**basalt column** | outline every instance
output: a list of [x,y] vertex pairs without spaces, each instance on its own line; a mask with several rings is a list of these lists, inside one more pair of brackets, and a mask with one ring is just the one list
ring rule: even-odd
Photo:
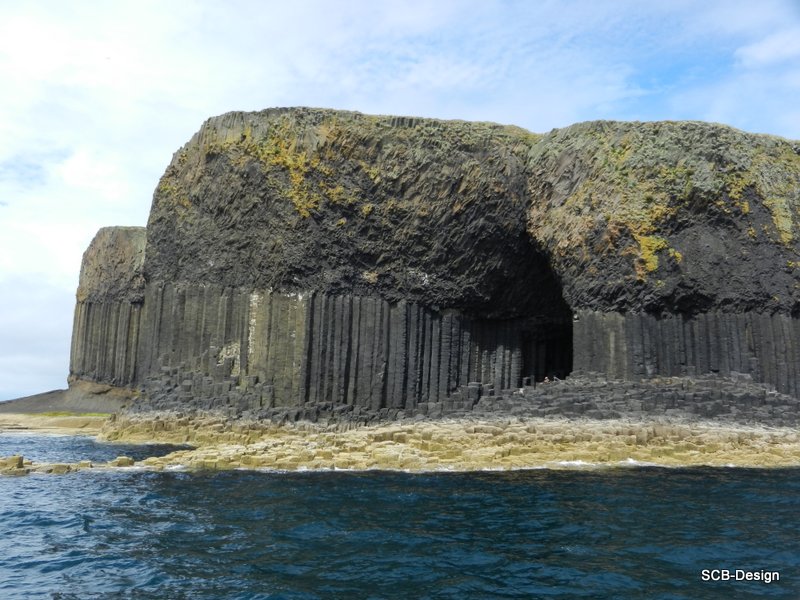
[[606,313],[580,310],[575,316],[574,327],[575,369],[579,370],[601,372],[613,378],[636,379],[662,375],[675,376],[712,373],[727,376],[736,373],[750,375],[753,380],[773,384],[778,391],[799,397],[800,393],[800,319],[780,314],[710,312],[691,316]]
[[228,113],[211,119],[174,155],[154,192],[147,228],[101,229],[84,257],[72,338],[71,377],[139,388],[166,406],[257,408],[326,405],[392,411],[449,401],[474,382],[487,394],[520,386],[526,379],[563,378],[575,368],[626,380],[671,375],[744,373],[796,396],[800,391],[800,146],[797,142],[698,122],[624,123],[603,121],[582,123],[538,135],[514,126],[360,114],[309,107]]
[[394,302],[367,296],[318,294],[290,295],[260,290],[245,292],[211,286],[180,288],[169,285],[148,285],[140,325],[140,346],[137,360],[142,383],[151,390],[170,393],[161,386],[162,373],[176,376],[172,386],[208,407],[225,406],[237,392],[249,393],[248,407],[298,406],[304,404],[353,405],[374,411],[384,408],[412,409],[421,404],[442,402],[473,381],[499,391],[519,387],[525,377],[542,379],[546,374],[564,376],[569,369],[569,349],[555,326],[524,319],[494,320],[471,318],[453,310],[444,312],[407,302]]
[[145,244],[145,229],[140,227],[109,227],[100,230],[84,254],[74,316],[70,365],[70,380],[82,379],[129,387],[136,382],[143,283],[141,275]]

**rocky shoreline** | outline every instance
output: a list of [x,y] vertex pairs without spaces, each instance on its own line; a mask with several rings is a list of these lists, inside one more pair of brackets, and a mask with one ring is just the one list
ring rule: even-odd
[[129,457],[121,456],[105,463],[94,463],[88,460],[84,460],[74,463],[38,463],[25,459],[21,454],[4,457],[0,457],[0,476],[13,476],[28,475],[36,473],[62,475],[87,470],[98,470],[122,467],[130,467],[134,465],[134,460]]
[[449,419],[349,427],[322,426],[306,423],[264,426],[258,423],[241,422],[231,425],[212,417],[172,417],[162,415],[156,418],[134,417],[119,419],[102,434],[105,439],[132,442],[145,440],[194,445],[192,450],[181,450],[163,457],[145,459],[138,465],[158,470],[179,468],[200,469],[336,470],[468,471],[646,464],[663,466],[728,465],[761,467],[800,466],[800,436],[795,429],[728,425],[711,422],[687,422],[663,420],[632,421],[623,419],[597,420],[550,418]]
[[[232,406],[216,411],[167,405],[157,398],[134,400],[127,410],[106,418],[93,417],[93,433],[108,442],[185,444],[191,448],[135,462],[123,456],[108,464],[36,465],[16,456],[1,460],[3,474],[74,472],[89,468],[135,467],[148,470],[180,469],[199,470],[250,469],[279,470],[349,470],[458,471],[551,468],[619,467],[627,465],[785,467],[800,465],[799,401],[744,378],[690,377],[610,382],[588,373],[557,382],[498,393],[480,388],[478,398],[457,399],[409,412],[385,410],[365,412],[356,407],[301,407],[255,411]],[[44,427],[49,417],[28,415],[23,421],[33,430]]]
[[189,448],[135,462],[123,455],[107,463],[35,464],[18,455],[0,459],[0,475],[40,473],[65,474],[79,471],[131,467],[150,471],[173,470],[259,470],[282,471],[321,470],[392,470],[412,472],[432,472],[644,466],[679,467],[699,466],[792,467],[800,466],[800,435],[796,429],[738,425],[704,421],[654,420],[635,421],[623,419],[597,420],[554,418],[447,419],[362,426],[345,425],[335,426],[301,423],[279,425],[244,421],[230,422],[215,416],[181,416],[160,414],[119,417],[108,421],[99,438],[111,442],[186,444]]

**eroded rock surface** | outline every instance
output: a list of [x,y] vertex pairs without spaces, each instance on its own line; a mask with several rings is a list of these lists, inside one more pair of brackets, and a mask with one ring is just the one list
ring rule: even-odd
[[71,377],[134,388],[160,402],[259,412],[312,405],[348,406],[373,413],[411,411],[467,397],[470,383],[493,387],[497,395],[531,381],[583,370],[631,381],[659,376],[744,375],[796,397],[800,396],[800,245],[800,144],[701,122],[633,123],[589,122],[539,135],[512,126],[368,115],[339,111],[299,108],[228,114],[210,119],[173,158],[155,191],[147,231],[103,230],[87,252],[76,308]]
[[151,240],[145,269],[152,280],[201,282],[298,292],[355,293],[504,316],[539,313],[563,297],[571,309],[694,313],[717,309],[798,312],[798,190],[800,186],[800,144],[702,122],[582,123],[541,136],[516,128],[491,124],[382,117],[314,109],[278,109],[256,113],[230,113],[207,121],[195,137],[177,153],[156,190],[148,230]]
[[145,255],[146,231],[144,227],[105,227],[100,229],[84,254],[81,266],[79,285],[76,295],[78,302],[128,301],[133,304],[143,301],[144,281],[142,270]]

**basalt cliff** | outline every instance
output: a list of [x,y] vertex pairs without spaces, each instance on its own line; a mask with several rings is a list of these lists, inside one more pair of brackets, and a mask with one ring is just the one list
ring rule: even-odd
[[590,373],[621,382],[705,376],[759,383],[786,397],[800,398],[800,143],[701,122],[587,122],[539,135],[511,126],[298,108],[227,114],[207,120],[188,143],[177,151],[157,186],[147,227],[102,228],[84,255],[74,321],[70,371],[71,385],[87,381],[135,390],[151,406],[223,409],[267,415],[283,410],[394,415],[441,413],[442,407],[468,410],[479,402],[543,380]]

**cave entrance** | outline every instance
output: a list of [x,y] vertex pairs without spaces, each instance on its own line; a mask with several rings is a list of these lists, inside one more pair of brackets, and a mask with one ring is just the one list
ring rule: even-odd
[[522,356],[523,360],[522,377],[529,378],[533,382],[542,382],[545,377],[563,379],[571,372],[573,355],[572,322],[571,318],[555,321],[545,321],[533,319],[527,324],[522,333]]
[[507,298],[513,298],[521,321],[519,342],[522,350],[522,360],[521,379],[529,378],[533,382],[542,382],[545,377],[563,379],[569,375],[573,366],[573,319],[572,309],[564,299],[561,281],[553,269],[549,255],[527,234],[514,249],[516,256],[512,263],[515,267],[506,280]]

